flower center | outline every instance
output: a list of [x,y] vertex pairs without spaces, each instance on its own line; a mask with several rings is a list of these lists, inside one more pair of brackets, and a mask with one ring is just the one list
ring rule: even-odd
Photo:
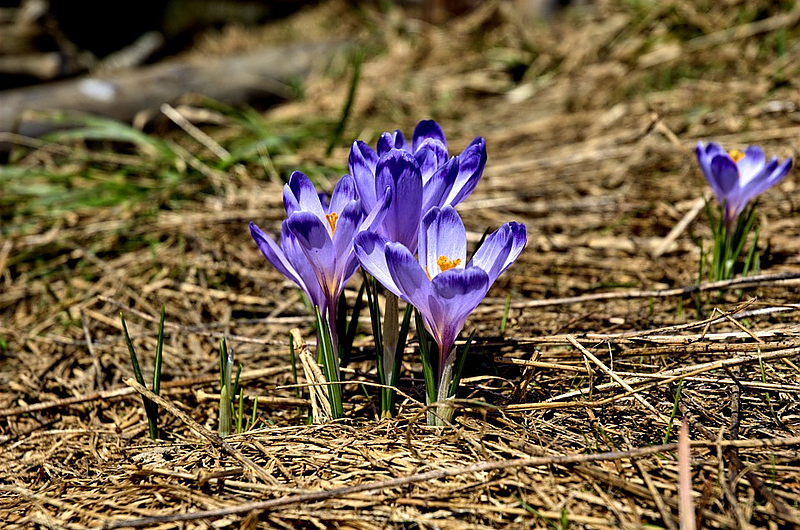
[[336,225],[339,216],[336,212],[332,212],[330,213],[325,215],[331,229],[331,234],[333,235],[335,233]]
[[[450,260],[445,256],[443,255],[438,258],[436,262],[441,272],[457,267],[461,261],[460,257],[454,260]],[[433,280],[427,266],[424,269],[429,279],[429,280]]]
[[449,260],[446,256],[442,255],[438,259],[436,263],[439,267],[441,272],[454,268],[460,264],[461,259]]
[[741,160],[747,156],[742,151],[736,150],[731,150],[728,154],[735,163],[737,163]]

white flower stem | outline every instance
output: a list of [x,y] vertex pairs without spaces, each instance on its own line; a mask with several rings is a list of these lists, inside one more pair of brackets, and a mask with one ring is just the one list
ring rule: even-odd
[[447,402],[453,400],[455,396],[450,394],[450,389],[453,379],[453,368],[455,356],[455,345],[447,357],[447,361],[443,365],[436,394],[436,402],[440,404],[428,410],[426,416],[427,422],[429,426],[445,426],[451,423],[455,410],[456,409]]
[[397,296],[391,292],[387,292],[385,298],[383,326],[383,364],[385,380],[382,383],[386,385],[392,385],[395,356],[399,339],[399,300]]
[[[398,321],[399,315],[399,301],[397,296],[390,292],[386,292],[382,325],[383,329],[383,358],[379,361],[382,363],[384,379],[381,383],[387,387],[393,386],[394,380],[394,368],[400,330]],[[394,390],[390,388],[381,388],[381,413],[382,417],[391,417],[393,413]]]

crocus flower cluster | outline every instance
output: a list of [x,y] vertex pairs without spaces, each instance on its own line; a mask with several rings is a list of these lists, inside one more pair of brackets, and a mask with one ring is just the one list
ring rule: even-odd
[[251,233],[265,257],[284,275],[301,287],[320,313],[326,315],[333,335],[336,329],[336,305],[346,283],[360,265],[387,289],[387,307],[391,297],[400,298],[418,310],[418,317],[438,347],[438,358],[434,365],[437,402],[452,397],[449,390],[456,353],[455,342],[468,316],[485,296],[496,278],[517,259],[526,244],[526,227],[516,222],[507,223],[489,236],[467,264],[466,230],[454,207],[470,195],[480,179],[487,160],[484,140],[478,136],[457,156],[450,156],[444,132],[436,122],[428,120],[417,124],[410,145],[400,130],[381,134],[375,151],[362,141],[354,141],[349,158],[349,171],[335,187],[329,204],[323,204],[308,177],[296,171],[284,188],[284,204],[288,218],[283,222],[279,245],[254,224],[250,224]]
[[[709,267],[710,280],[721,280],[730,279],[738,269],[744,274],[756,268],[758,257],[756,250],[758,230],[755,226],[755,209],[747,205],[759,195],[782,180],[792,167],[792,159],[788,158],[781,163],[775,156],[768,163],[761,147],[752,145],[741,151],[736,150],[726,151],[718,144],[711,142],[706,145],[698,141],[696,152],[700,167],[720,206],[720,214],[715,216],[708,210],[714,236],[714,244]],[[746,249],[747,237],[754,232],[750,248]]]
[[358,259],[362,266],[390,291],[418,309],[425,327],[436,343],[439,357],[435,375],[437,400],[441,401],[450,397],[447,390],[453,374],[449,371],[456,359],[455,341],[469,315],[483,299],[498,276],[518,258],[526,243],[526,230],[524,225],[514,222],[507,223],[487,237],[470,262],[466,262],[466,232],[461,218],[451,206],[433,208],[426,213],[419,227],[418,238],[419,243],[418,258],[403,244],[390,241],[379,233],[367,232],[356,235],[355,247]]

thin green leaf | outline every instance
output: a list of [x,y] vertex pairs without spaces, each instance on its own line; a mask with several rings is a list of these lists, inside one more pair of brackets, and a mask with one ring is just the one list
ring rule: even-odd
[[227,385],[223,385],[220,392],[219,411],[219,422],[218,433],[222,438],[229,436],[232,432],[232,427],[233,423],[232,418],[232,407],[229,390]]
[[237,370],[236,375],[233,382],[232,389],[233,389],[232,396],[235,396],[241,392],[239,385],[240,376],[243,369],[243,364],[239,363],[237,366]]
[[339,381],[337,352],[334,353],[330,329],[327,319],[323,318],[317,306],[315,310],[320,340],[318,346],[322,360],[323,370],[326,379],[328,383],[334,383],[327,386],[332,417],[335,419],[343,416],[342,395],[341,386],[337,384]]
[[473,341],[476,330],[472,330],[460,355],[456,355],[456,362],[453,370],[453,374],[449,396],[455,396],[461,379],[464,366],[469,353],[470,348]]
[[291,368],[293,384],[295,390],[295,394],[298,399],[302,397],[301,389],[298,385],[298,379],[296,361],[296,356],[295,351],[294,340],[291,332],[289,336],[290,354]]
[[346,101],[339,121],[332,135],[328,146],[326,150],[326,156],[330,155],[334,148],[340,141],[348,119],[350,115],[353,104],[361,77],[361,67],[364,57],[364,51],[359,47],[355,52],[353,58],[353,73]]
[[436,384],[439,375],[431,362],[430,345],[427,332],[424,327],[421,315],[417,309],[414,309],[416,330],[418,338],[426,389],[426,395],[429,403],[436,402],[437,391]]
[[163,351],[164,333],[165,311],[165,305],[162,305],[161,315],[157,340],[155,362],[153,378],[153,394],[160,395],[160,385]]
[[664,444],[667,444],[669,440],[671,434],[673,423],[672,423],[679,409],[680,398],[683,380],[684,379],[680,379],[678,383],[673,406],[666,432],[663,441]]
[[244,393],[240,391],[238,401],[238,409],[236,417],[236,433],[243,433],[242,426],[244,414],[243,410],[244,404]]
[[253,399],[253,408],[251,417],[247,430],[251,429],[255,426],[257,419],[258,396],[256,395]]
[[[364,307],[363,295],[366,289],[366,284],[362,282],[353,305],[352,312],[344,333],[339,335],[340,339],[340,366],[344,366],[349,360],[352,351],[352,347],[358,328],[359,319]],[[345,322],[346,317],[339,320],[341,322]]]
[[503,312],[500,323],[500,327],[499,331],[502,336],[505,332],[506,328],[509,314],[510,310],[511,294],[507,294]]
[[[120,316],[124,335],[131,359],[135,379],[141,386],[146,387],[135,350],[131,340],[129,334],[123,313],[121,311]],[[150,438],[156,440],[158,435],[157,429],[158,421],[158,408],[153,402],[142,396],[143,405],[148,421],[148,429]]]

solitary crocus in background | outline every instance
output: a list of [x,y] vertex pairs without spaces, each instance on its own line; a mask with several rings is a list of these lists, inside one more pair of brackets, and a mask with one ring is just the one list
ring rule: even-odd
[[[361,265],[387,289],[415,307],[421,315],[425,329],[430,333],[438,347],[438,357],[432,367],[435,389],[428,389],[429,401],[432,394],[437,402],[450,398],[450,384],[454,376],[453,369],[456,359],[455,341],[469,315],[482,300],[497,277],[518,258],[526,243],[527,237],[524,225],[514,222],[507,223],[487,237],[470,262],[466,263],[466,232],[460,217],[451,206],[435,207],[425,215],[420,225],[418,259],[402,244],[390,241],[380,234],[367,232],[357,235],[355,242],[356,254]],[[429,422],[437,424],[448,419],[453,411],[448,409],[429,417]]]
[[792,159],[788,158],[779,164],[778,158],[774,157],[767,163],[761,147],[753,145],[746,148],[744,152],[735,150],[727,152],[718,144],[711,142],[704,146],[702,142],[698,142],[696,150],[699,163],[703,173],[720,204],[724,206],[724,218],[726,226],[730,229],[736,218],[751,200],[779,182],[787,175],[792,165]]
[[[760,146],[748,146],[744,152],[735,150],[728,152],[714,142],[705,145],[699,141],[696,150],[699,164],[720,205],[720,215],[714,215],[709,207],[707,211],[714,236],[714,244],[709,267],[709,276],[712,281],[731,279],[738,269],[744,275],[758,268],[757,242],[759,231],[755,224],[756,220],[754,204],[748,207],[750,201],[782,180],[788,173],[792,164],[791,157],[780,163],[775,156],[768,163]],[[749,250],[745,247],[751,231],[753,235]]]

